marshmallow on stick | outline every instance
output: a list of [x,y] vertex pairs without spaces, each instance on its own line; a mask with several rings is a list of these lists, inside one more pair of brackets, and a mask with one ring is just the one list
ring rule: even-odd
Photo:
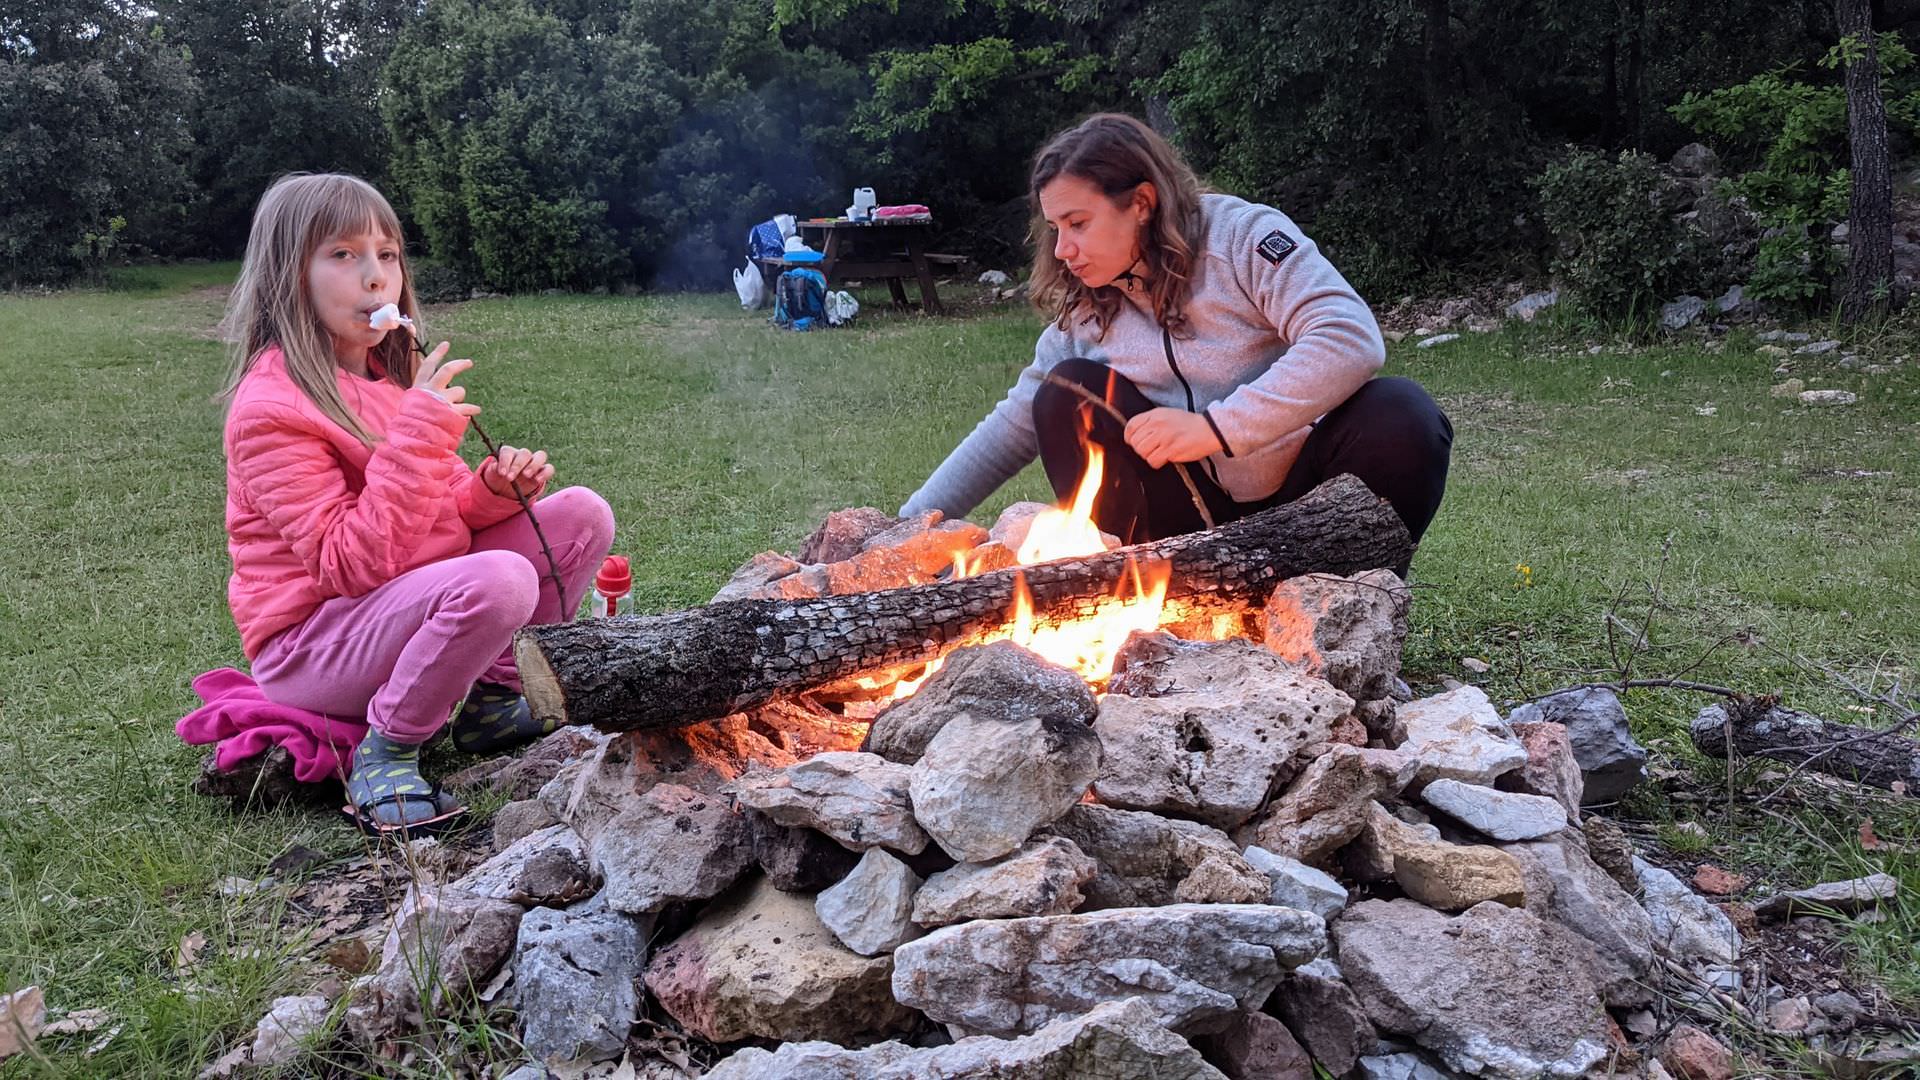
[[413,321],[409,317],[401,315],[396,304],[389,303],[373,311],[369,316],[370,328],[377,330],[391,330],[404,327],[411,333],[414,327]]

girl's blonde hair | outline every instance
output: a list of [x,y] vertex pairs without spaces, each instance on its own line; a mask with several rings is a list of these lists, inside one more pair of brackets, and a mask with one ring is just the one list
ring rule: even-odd
[[[221,396],[230,399],[265,348],[279,346],[289,377],[323,414],[365,443],[374,443],[374,436],[343,399],[336,381],[337,366],[331,337],[318,318],[307,285],[307,269],[317,248],[332,238],[370,232],[385,233],[399,247],[400,313],[413,319],[417,333],[425,333],[406,262],[404,240],[398,218],[387,200],[366,181],[346,174],[295,174],[280,177],[262,196],[253,219],[241,273],[231,293],[221,328],[232,349],[232,367]],[[411,336],[402,327],[391,332],[369,354],[370,363],[382,378],[403,388],[411,385],[414,366]]]
[[1089,289],[1054,254],[1051,228],[1040,208],[1040,191],[1061,175],[1090,181],[1118,205],[1130,200],[1141,183],[1152,182],[1158,198],[1154,209],[1141,234],[1141,256],[1148,271],[1147,289],[1157,320],[1175,334],[1186,332],[1185,305],[1191,294],[1193,266],[1203,238],[1204,223],[1199,200],[1205,188],[1178,152],[1146,123],[1125,114],[1103,112],[1054,137],[1036,156],[1031,174],[1029,196],[1032,216],[1029,237],[1034,249],[1030,280],[1033,305],[1064,331],[1075,315],[1096,323],[1103,337],[1123,301],[1115,285]]

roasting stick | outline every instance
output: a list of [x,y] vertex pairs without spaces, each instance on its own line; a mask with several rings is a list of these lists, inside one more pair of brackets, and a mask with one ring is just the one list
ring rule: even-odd
[[[1048,372],[1041,377],[1051,385],[1074,393],[1103,410],[1124,427],[1128,419],[1113,405],[1083,386]],[[1215,527],[1215,523],[1188,471],[1183,463],[1170,461],[1185,486],[1205,528],[1210,529]]]
[[[530,500],[516,481],[509,485],[532,527],[547,563],[548,575],[556,590],[556,599],[562,606],[562,622],[572,622],[573,612],[565,610],[564,585],[558,572],[556,559],[535,514]],[[412,319],[399,314],[397,306],[390,304],[375,311],[370,317],[370,325],[375,329],[404,328],[408,334],[408,340],[413,351],[424,358],[425,352],[415,335]],[[500,461],[498,448],[474,415],[466,419],[483,443],[489,456]]]

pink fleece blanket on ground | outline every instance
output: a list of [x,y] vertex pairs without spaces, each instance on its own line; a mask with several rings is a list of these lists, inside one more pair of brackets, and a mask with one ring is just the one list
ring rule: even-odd
[[295,778],[304,783],[344,778],[350,770],[353,751],[369,729],[364,719],[330,716],[270,702],[250,676],[231,667],[206,672],[193,680],[193,689],[206,703],[178,721],[175,732],[188,744],[216,744],[216,767],[230,772],[237,764],[276,745],[287,747],[295,762]]

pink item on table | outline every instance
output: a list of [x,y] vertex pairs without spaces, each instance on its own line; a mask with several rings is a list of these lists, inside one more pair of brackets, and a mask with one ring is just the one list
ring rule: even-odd
[[205,672],[193,681],[193,689],[206,703],[178,721],[175,732],[188,744],[216,743],[215,762],[220,771],[231,771],[240,763],[276,745],[285,746],[295,761],[295,779],[309,783],[342,778],[350,771],[354,749],[369,729],[363,719],[329,716],[271,702],[248,674],[229,667]]
[[877,207],[873,212],[874,218],[908,217],[926,215],[930,216],[930,209],[926,206],[918,204],[906,204],[902,205]]

